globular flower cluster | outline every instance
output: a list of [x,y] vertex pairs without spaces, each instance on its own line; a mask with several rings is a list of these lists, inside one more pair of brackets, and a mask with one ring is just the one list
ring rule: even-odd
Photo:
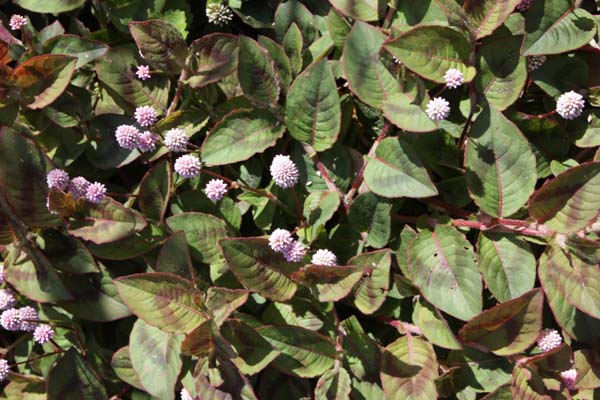
[[3,359],[0,359],[0,382],[1,382],[7,379],[10,371],[10,367],[7,360]]
[[175,161],[174,166],[175,171],[181,176],[188,179],[193,178],[199,175],[201,170],[201,162],[197,157],[190,154],[188,154],[180,157]]
[[141,65],[137,67],[137,69],[136,74],[137,78],[143,81],[150,79],[151,75],[149,66],[145,65]]
[[527,11],[531,6],[532,5],[534,0],[521,0],[521,2],[517,5],[516,9],[521,12]]
[[527,71],[531,72],[538,69],[540,67],[546,62],[547,58],[545,55],[540,55],[536,56],[528,56],[526,59]]
[[115,132],[115,137],[120,147],[130,150],[134,150],[137,146],[140,138],[140,133],[138,129],[134,126],[130,125],[119,125]]
[[228,190],[227,185],[223,180],[219,179],[211,179],[206,185],[204,190],[206,195],[210,200],[215,201],[219,201],[224,197]]
[[39,316],[36,310],[29,306],[18,308],[11,308],[2,312],[0,316],[0,325],[5,329],[11,331],[16,331],[20,330],[27,331],[34,331],[38,325]]
[[16,15],[12,15],[9,22],[9,26],[11,30],[20,30],[23,26],[27,25],[28,21],[26,17],[21,15],[15,14]]
[[6,310],[15,306],[17,302],[17,299],[15,294],[12,290],[8,289],[0,289],[0,310],[2,311]]
[[56,188],[64,191],[67,190],[73,194],[74,199],[78,199],[85,196],[89,202],[97,204],[101,202],[105,196],[106,192],[106,189],[104,185],[98,182],[91,183],[82,177],[77,177],[69,180],[69,175],[63,170],[57,169],[49,171],[46,177],[47,183],[49,188]]
[[429,102],[426,107],[426,113],[430,119],[437,122],[445,119],[449,116],[450,112],[450,106],[448,101],[440,97],[436,97]]
[[566,387],[570,390],[574,390],[576,389],[576,385],[578,374],[576,369],[574,368],[570,368],[572,369],[566,370],[561,372],[560,375]]
[[279,187],[284,188],[290,188],[294,186],[297,182],[299,177],[299,173],[296,166],[289,156],[280,154],[275,156],[270,167],[270,172],[275,182]]
[[4,265],[1,261],[0,263],[0,283],[3,283],[6,279],[5,273],[4,270]]
[[447,87],[451,89],[457,88],[463,85],[464,81],[464,77],[463,73],[459,70],[454,68],[449,68],[444,75],[444,79]]
[[140,151],[145,152],[150,152],[156,150],[157,145],[159,137],[155,134],[149,131],[144,131],[146,132],[141,133],[139,137],[137,146]]
[[167,148],[172,152],[183,152],[186,150],[189,140],[185,132],[181,129],[177,128],[173,128],[168,130],[165,134],[164,143]]
[[300,242],[294,240],[291,233],[284,229],[278,228],[272,232],[269,238],[269,246],[275,251],[283,254],[284,258],[289,262],[300,262],[306,256],[306,247]]
[[46,177],[47,184],[49,188],[53,188],[61,190],[66,190],[68,186],[69,182],[69,177],[68,173],[61,169],[54,169],[49,171]]
[[209,23],[219,26],[223,26],[227,24],[232,20],[234,15],[232,11],[229,7],[224,4],[220,3],[212,3],[207,5],[206,9],[206,13],[207,17]]
[[558,347],[562,344],[562,338],[559,332],[553,329],[545,329],[540,332],[537,341],[537,345],[543,353],[547,352]]
[[156,122],[157,118],[157,114],[155,110],[150,106],[141,106],[136,108],[134,115],[137,122],[140,126],[145,127],[152,126]]
[[329,250],[325,249],[320,249],[311,257],[311,263],[316,265],[331,266],[337,266],[337,258],[335,254]]
[[35,329],[33,333],[33,337],[35,341],[40,344],[44,344],[50,341],[54,336],[55,332],[51,325],[43,324],[39,324]]
[[563,118],[569,120],[575,119],[580,116],[584,108],[585,102],[582,96],[574,91],[571,91],[564,93],[558,98],[556,106],[556,110],[559,115]]

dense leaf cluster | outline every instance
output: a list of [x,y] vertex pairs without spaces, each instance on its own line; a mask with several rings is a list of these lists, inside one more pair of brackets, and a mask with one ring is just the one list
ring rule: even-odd
[[230,0],[226,1],[16,0],[1,5],[0,50],[0,282],[1,398],[12,399],[383,399],[595,399],[600,395],[600,52],[598,42],[599,0]]

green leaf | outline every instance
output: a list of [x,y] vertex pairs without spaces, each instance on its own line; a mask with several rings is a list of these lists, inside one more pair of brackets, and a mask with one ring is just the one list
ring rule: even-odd
[[340,205],[340,199],[337,193],[326,191],[314,191],[304,200],[304,209],[303,213],[308,225],[316,228],[323,225],[333,217]]
[[139,377],[137,373],[133,368],[130,357],[129,350],[129,346],[124,346],[117,350],[113,355],[111,361],[111,366],[118,378],[127,383],[141,390],[144,390]]
[[383,103],[383,112],[387,119],[401,129],[411,132],[430,132],[438,129],[438,125],[428,117],[421,105],[415,104],[415,100],[402,93],[395,93],[384,98]]
[[105,400],[108,396],[99,374],[92,367],[79,353],[74,346],[62,356],[51,370],[48,377],[47,390],[48,400],[75,400],[79,399],[100,400]]
[[182,365],[182,361],[179,353],[184,336],[167,333],[138,319],[132,328],[129,340],[129,351],[132,366],[139,376],[142,385],[148,393],[158,398],[166,400],[175,400],[174,391]]
[[363,277],[356,286],[354,292],[354,304],[363,314],[372,314],[378,310],[383,304],[387,296],[389,289],[389,285],[391,261],[391,252],[387,249],[363,253],[350,259],[347,263],[350,265],[363,267]]
[[233,312],[247,302],[248,298],[248,291],[241,289],[230,289],[219,287],[212,287],[208,289],[206,296],[206,307],[209,311],[215,324],[220,327]]
[[526,241],[513,235],[498,233],[486,232],[480,234],[478,245],[478,265],[488,288],[500,302],[506,301],[521,295],[534,287],[536,275],[536,261],[529,245]]
[[315,388],[315,399],[318,400],[328,399],[335,400],[342,400],[350,398],[351,386],[351,378],[348,372],[343,368],[336,369],[338,370],[333,369],[326,372],[319,378]]
[[192,62],[193,64],[191,76],[187,80],[188,85],[194,89],[200,88],[216,82],[227,77],[237,70],[238,58],[237,60],[238,53],[237,49],[238,45],[238,40],[234,35],[223,33],[213,33],[202,37],[192,42],[191,46]]
[[108,243],[122,239],[144,229],[147,225],[147,221],[137,211],[125,207],[111,198],[105,197],[100,204],[90,204],[88,211],[83,219],[74,220],[69,223],[69,233],[74,236],[91,241],[97,244]]
[[575,351],[574,356],[574,366],[578,373],[577,386],[578,389],[595,389],[600,387],[600,355],[598,352],[591,349],[583,349]]
[[115,139],[115,132],[117,127],[122,124],[131,124],[131,118],[119,115],[109,114],[105,114],[93,119],[90,124],[90,129],[96,134],[95,139],[87,146],[86,153],[86,157],[94,167],[101,169],[110,169],[124,166],[136,160],[140,155],[138,150],[130,150],[120,147]]
[[521,1],[522,0],[485,0],[472,3],[466,3],[471,5],[466,7],[467,16],[471,18],[472,23],[475,27],[474,34],[477,39],[490,35],[507,19]]
[[[549,57],[539,68],[531,72],[531,80],[551,97],[557,98],[563,93],[573,90],[577,90],[586,86],[589,79],[589,69],[587,63],[581,58],[563,54],[552,57]],[[543,119],[547,123],[554,121],[550,119]],[[580,121],[574,120],[575,123]]]
[[208,214],[196,212],[178,214],[168,218],[166,221],[167,225],[173,232],[184,231],[188,243],[192,250],[192,256],[197,259],[207,264],[218,262],[223,259],[217,246],[219,240],[226,237],[228,233],[227,225],[223,220]]
[[366,183],[373,192],[378,195],[391,198],[403,197],[418,198],[436,196],[438,192],[418,156],[409,143],[399,138],[385,138],[377,147],[374,157],[368,157],[364,177]]
[[129,114],[133,114],[134,107],[148,105],[158,110],[166,109],[169,98],[169,80],[168,76],[161,75],[157,76],[152,76],[151,80],[146,83],[139,80],[136,76],[133,67],[142,63],[136,59],[135,55],[138,51],[132,46],[125,47],[113,47],[106,53],[104,57],[98,60],[96,64],[96,69],[99,79],[105,88],[108,95],[122,108],[129,111]]
[[590,263],[579,257],[573,253],[569,253],[555,246],[549,246],[539,259],[539,275],[540,281],[544,287],[550,286],[556,288],[568,303],[595,318],[600,319],[600,277],[597,263]]
[[338,301],[347,296],[363,275],[363,268],[359,268],[352,266],[337,266],[307,265],[292,274],[294,280],[316,290],[316,295],[321,302],[334,301]]
[[386,7],[386,2],[383,0],[329,0],[332,6],[341,13],[354,19],[370,22],[377,21],[384,15]]
[[85,0],[50,0],[45,2],[41,2],[37,0],[15,0],[14,3],[23,8],[29,11],[40,13],[56,14],[74,10],[84,5]]
[[570,303],[562,293],[554,280],[547,277],[547,267],[541,265],[542,261],[545,262],[545,256],[540,259],[539,275],[541,284],[544,290],[548,304],[557,322],[564,331],[571,337],[577,341],[593,345],[600,340],[600,319],[593,318],[587,314],[577,309],[574,305]]
[[513,399],[534,400],[544,400],[549,398],[547,389],[540,375],[537,370],[524,367],[516,366],[513,371],[512,381],[510,386],[512,397]]
[[491,392],[510,381],[513,365],[508,358],[500,357],[494,355],[488,352],[484,353],[469,347],[465,347],[462,351],[451,351],[447,359],[448,367],[457,369],[458,380],[454,384],[458,387],[469,387],[478,392]]
[[128,23],[130,32],[138,47],[142,57],[149,65],[155,69],[162,70],[172,74],[176,74],[180,72],[185,63],[188,52],[187,46],[180,32],[176,27],[169,23],[158,19],[144,20],[146,21],[136,22],[132,21]]
[[536,55],[557,54],[576,49],[588,43],[594,36],[596,32],[596,25],[594,21],[594,17],[582,8],[575,8],[570,0],[554,0],[552,1],[542,1],[534,2],[527,14],[525,28],[526,33],[522,50],[523,55],[527,56]]
[[41,149],[36,146],[34,142],[4,127],[0,131],[0,194],[9,205],[14,213],[29,227],[52,227],[60,224],[60,219],[55,215],[50,213],[46,206],[47,193],[46,174],[52,167],[50,161]]
[[471,244],[454,228],[442,225],[437,225],[434,231],[422,230],[410,244],[407,251],[408,267],[414,284],[418,287],[425,298],[437,308],[461,320],[468,320],[482,311],[482,287],[481,278],[475,262],[475,256]]
[[383,353],[380,375],[386,397],[390,399],[395,398],[422,400],[427,400],[437,398],[437,393],[434,381],[438,376],[438,365],[433,347],[424,339],[408,335],[398,339],[386,347]]
[[238,46],[238,79],[243,92],[246,97],[255,103],[262,106],[274,106],[278,101],[280,89],[279,83],[280,77],[273,60],[266,49],[254,40],[244,35],[240,35]]
[[365,103],[381,110],[384,98],[399,91],[398,83],[380,60],[379,51],[386,37],[380,30],[368,24],[357,21],[348,35],[344,48],[342,59],[345,75],[351,90]]
[[367,192],[358,196],[352,203],[348,212],[348,218],[352,226],[359,231],[367,234],[367,243],[374,248],[384,248],[390,239],[391,231],[391,216],[392,204],[389,200],[379,197],[371,192]]
[[387,41],[383,45],[385,49],[415,73],[427,79],[440,83],[445,83],[444,74],[448,69],[453,68],[462,72],[466,83],[474,78],[476,71],[474,67],[469,65],[470,46],[467,40],[461,33],[449,28],[438,26],[418,26],[399,35]]
[[600,162],[589,162],[578,166],[570,168],[545,184],[542,188],[536,191],[531,198],[529,210],[530,215],[540,223],[544,224],[549,228],[563,233],[575,232],[584,228],[598,217],[599,213],[597,205],[600,204]]
[[512,36],[510,37],[493,38],[478,49],[477,54],[478,73],[475,79],[475,82],[479,91],[484,94],[489,103],[495,106],[500,110],[504,110],[514,103],[519,97],[527,79],[526,58],[520,56],[520,50],[522,42],[522,36]]
[[167,208],[171,192],[172,180],[172,171],[170,163],[166,160],[162,160],[154,165],[145,175],[140,183],[139,191],[137,199],[140,209],[145,216],[154,222],[161,223]]
[[318,152],[330,149],[337,140],[341,127],[341,112],[340,101],[335,80],[328,61],[325,59],[309,67],[296,78],[289,90],[286,103],[286,122],[291,135],[297,140],[310,144]]
[[178,276],[166,273],[143,273],[134,274],[115,279],[114,283],[123,301],[131,310],[134,314],[148,323],[161,329],[166,332],[179,333],[185,333],[189,332],[208,318],[203,302],[201,293],[188,281]]
[[451,349],[462,349],[462,346],[448,325],[442,314],[432,306],[432,305],[421,298],[415,304],[412,316],[414,323],[420,328],[424,335],[431,343],[444,348]]
[[381,353],[378,343],[364,331],[355,315],[341,322],[341,326],[346,333],[342,344],[344,351],[344,361],[347,367],[358,380],[375,382],[379,380]]
[[18,65],[14,72],[16,86],[21,90],[21,99],[30,109],[40,109],[46,107],[59,97],[68,86],[74,71],[77,59],[73,57],[64,55],[51,55],[47,54],[33,57]]
[[269,343],[281,353],[274,361],[274,365],[285,372],[304,378],[311,378],[321,375],[333,366],[336,355],[334,344],[326,337],[306,329],[295,326],[269,326],[257,330]]
[[44,43],[44,52],[51,54],[62,54],[77,57],[77,61],[75,65],[75,70],[103,56],[108,51],[109,46],[99,41],[89,39],[73,35],[68,34],[55,37],[49,40]]
[[480,113],[473,124],[465,150],[466,178],[470,194],[481,210],[490,215],[497,217],[506,217],[515,213],[526,203],[536,184],[536,164],[535,157],[527,140],[515,125],[493,106],[488,106]]
[[290,279],[291,274],[298,268],[297,264],[288,263],[284,261],[281,255],[277,254],[270,249],[267,239],[259,238],[230,238],[220,240],[220,245],[227,264],[238,280],[249,290],[257,293],[273,301],[286,301],[292,298],[298,286]]
[[303,40],[301,31],[295,23],[292,23],[288,30],[283,38],[282,45],[286,55],[289,57],[291,71],[295,77],[302,69],[303,62],[302,57]]
[[542,327],[542,313],[544,296],[540,288],[528,292],[520,297],[504,302],[486,310],[466,323],[459,332],[460,340],[469,345],[484,351],[490,351],[497,355],[506,356],[516,354],[525,350],[535,342]]
[[61,271],[73,274],[97,273],[99,270],[92,256],[86,247],[80,241],[69,236],[64,235],[57,230],[46,230],[37,237],[37,243],[39,247],[50,262],[53,267]]
[[288,0],[279,4],[276,10],[275,15],[274,29],[278,40],[281,42],[285,34],[289,31],[290,27],[294,24],[298,27],[302,35],[304,45],[307,46],[311,44],[315,39],[318,33],[316,24],[315,17],[307,7],[301,1],[295,0]]
[[216,124],[202,145],[201,153],[203,162],[208,166],[224,165],[246,160],[256,154],[274,145],[283,134],[286,127],[272,114],[266,110],[256,109],[254,110],[236,110],[227,115]]
[[267,49],[276,66],[280,76],[280,85],[282,93],[286,94],[292,79],[292,74],[291,63],[282,46],[267,36],[259,35],[258,38],[258,42]]
[[188,245],[184,231],[176,231],[164,243],[156,261],[156,265],[154,269],[158,272],[166,272],[181,276],[183,278],[193,281],[193,267]]
[[232,319],[228,319],[221,328],[221,332],[223,336],[236,352],[238,356],[231,360],[240,370],[244,374],[249,375],[253,375],[261,371],[277,357],[280,353],[252,327],[238,320]]

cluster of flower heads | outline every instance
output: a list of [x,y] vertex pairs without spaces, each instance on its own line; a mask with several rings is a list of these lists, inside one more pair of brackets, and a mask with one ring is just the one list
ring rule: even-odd
[[294,240],[291,233],[284,229],[278,228],[272,232],[269,238],[269,246],[275,251],[283,254],[284,258],[289,262],[300,262],[306,256],[306,247],[299,241]]
[[561,117],[565,119],[570,120],[574,119],[580,116],[585,106],[585,102],[582,95],[574,91],[571,91],[564,93],[558,98],[556,106],[556,111]]
[[289,156],[280,154],[275,156],[271,164],[270,168],[270,172],[275,183],[280,187],[285,189],[293,187],[297,183],[299,176],[299,172],[296,166]]
[[54,336],[54,329],[49,325],[39,323],[39,316],[36,310],[31,305],[18,308],[11,308],[4,310],[0,316],[0,325],[5,329],[9,331],[20,331],[33,332],[34,339],[37,343],[44,344],[51,340]]
[[16,15],[12,15],[9,21],[9,26],[11,30],[19,30],[23,27],[28,23],[27,17],[21,15],[15,14]]
[[206,10],[206,15],[209,23],[219,26],[223,26],[229,23],[233,19],[234,15],[231,9],[226,5],[222,3],[212,3],[207,5]]
[[[537,340],[537,345],[541,352],[545,353],[559,347],[562,343],[562,337],[558,331],[553,329],[543,329],[539,334]],[[577,371],[574,367],[569,369],[561,372],[560,375],[562,380],[566,387],[570,390],[575,390],[576,386],[577,376]]]
[[49,172],[46,178],[48,187],[53,188],[72,193],[73,197],[77,199],[84,197],[91,203],[98,204],[103,200],[106,194],[106,189],[105,185],[99,182],[95,182],[91,183],[84,178],[79,176],[69,180],[69,176],[67,172],[61,169],[54,169]]
[[521,0],[519,4],[517,5],[516,9],[521,12],[523,12],[529,9],[533,3],[534,0]]
[[[449,116],[451,111],[450,104],[447,100],[441,97],[435,97],[427,103],[425,112],[430,119],[436,122],[444,120]],[[445,86],[450,89],[456,89],[464,84],[464,75],[459,69],[451,68],[445,72],[444,76]]]

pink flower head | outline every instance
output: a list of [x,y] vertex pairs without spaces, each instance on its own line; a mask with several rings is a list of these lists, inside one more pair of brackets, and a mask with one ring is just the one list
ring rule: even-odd
[[320,249],[312,256],[311,263],[316,265],[331,266],[337,266],[337,258],[334,253],[326,249]]
[[51,340],[54,336],[55,332],[53,328],[49,325],[45,324],[39,324],[35,329],[33,335],[35,342],[42,344],[46,343]]
[[450,109],[449,102],[443,98],[437,97],[431,100],[427,105],[426,109],[426,113],[430,119],[437,122],[445,119],[450,115]]
[[49,171],[46,178],[48,187],[53,188],[59,189],[64,191],[67,187],[69,183],[69,177],[68,173],[61,169],[54,169]]
[[17,299],[15,294],[12,290],[8,289],[0,289],[0,310],[6,310],[15,306],[17,302]]
[[135,149],[137,145],[139,140],[140,134],[139,130],[135,127],[130,125],[121,125],[117,127],[115,134],[116,139],[120,147],[130,150]]
[[138,149],[143,152],[150,152],[155,150],[157,145],[158,140],[158,136],[153,133],[149,131],[145,131],[139,136],[138,145]]
[[210,200],[215,201],[221,200],[224,197],[228,190],[227,185],[223,180],[219,179],[211,179],[206,185],[204,190],[206,195]]
[[196,157],[188,154],[180,157],[175,161],[174,166],[175,171],[181,176],[185,178],[193,178],[199,175],[201,170],[201,164],[200,160]]
[[297,182],[299,177],[299,173],[296,166],[289,156],[280,154],[275,156],[270,167],[270,172],[275,182],[279,187],[284,188],[290,188],[294,186]]
[[21,329],[21,323],[20,312],[17,308],[12,308],[2,312],[0,316],[0,325],[5,329],[11,331],[16,331]]
[[99,204],[104,198],[106,193],[106,188],[104,184],[98,182],[94,182],[89,185],[86,191],[85,198],[90,202],[95,204]]
[[285,252],[292,245],[294,241],[292,237],[290,232],[284,229],[279,228],[274,230],[271,234],[269,238],[269,244],[272,249],[277,252]]
[[139,125],[146,127],[153,125],[157,119],[157,114],[155,110],[150,106],[141,106],[136,108],[134,116]]
[[571,91],[564,93],[558,98],[556,106],[556,110],[559,115],[563,118],[569,120],[575,119],[580,116],[584,108],[585,102],[582,96],[574,91]]
[[0,284],[4,282],[6,279],[5,273],[4,270],[4,265],[1,261],[0,263]]
[[543,353],[547,352],[551,350],[560,346],[562,342],[562,338],[559,332],[553,329],[545,329],[540,332],[537,341],[537,345]]
[[451,89],[457,88],[463,85],[464,81],[464,77],[462,72],[460,70],[453,68],[449,68],[446,72],[444,76],[444,79],[446,83],[446,86]]
[[521,12],[528,10],[533,3],[534,0],[521,0],[521,1],[516,7],[517,10]]
[[28,21],[26,17],[21,15],[15,14],[13,15],[12,15],[10,19],[9,24],[11,30],[20,30],[23,26],[27,25]]
[[79,176],[72,179],[69,183],[68,190],[73,196],[76,200],[82,197],[84,197],[90,184],[84,177]]
[[29,331],[34,331],[38,325],[39,316],[37,312],[33,307],[29,306],[25,306],[18,309],[20,318],[20,330]]
[[576,389],[576,385],[578,374],[576,369],[574,368],[570,368],[572,369],[566,370],[561,372],[560,375],[566,387],[570,390],[574,390]]
[[10,371],[10,368],[7,360],[5,359],[0,359],[0,382],[2,382],[7,379]]
[[186,134],[183,130],[178,128],[174,128],[167,131],[165,135],[164,144],[170,151],[175,152],[181,152],[185,151],[189,140]]
[[150,70],[149,66],[145,65],[141,65],[137,67],[137,69],[136,74],[137,78],[143,81],[147,80],[151,77]]
[[295,263],[299,262],[303,260],[305,256],[307,251],[305,246],[299,241],[294,241],[284,252],[284,256],[286,261]]
[[183,400],[193,400],[193,398],[190,394],[188,390],[184,388],[182,388],[180,392],[180,399]]

